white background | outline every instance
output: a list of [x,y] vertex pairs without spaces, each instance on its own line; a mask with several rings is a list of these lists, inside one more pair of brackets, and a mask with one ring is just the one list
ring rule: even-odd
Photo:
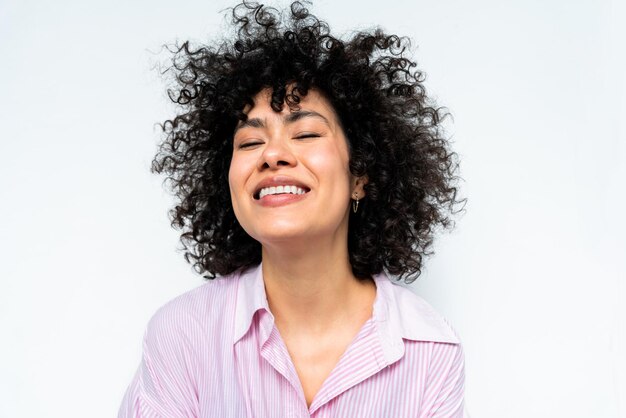
[[[376,25],[413,38],[419,65],[428,74],[427,89],[455,115],[450,131],[462,160],[463,194],[470,199],[454,233],[442,236],[426,271],[413,287],[451,321],[460,334],[466,350],[467,406],[473,418],[529,417],[626,418],[626,331],[625,238],[626,232],[625,47],[625,2],[611,1],[344,1],[341,5],[325,0],[312,8],[339,32]],[[160,134],[154,125],[173,114],[174,108],[166,101],[164,83],[152,68],[164,56],[156,54],[164,43],[219,34],[225,22],[219,11],[233,3],[221,1],[0,1],[0,417],[113,417],[139,361],[143,330],[151,314],[167,300],[204,282],[182,259],[175,230],[170,229],[166,213],[172,201],[161,187],[161,179],[148,171]]]

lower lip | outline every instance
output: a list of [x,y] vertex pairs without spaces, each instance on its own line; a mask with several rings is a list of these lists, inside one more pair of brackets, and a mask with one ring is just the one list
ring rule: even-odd
[[305,198],[308,193],[307,193],[296,195],[298,194],[285,194],[267,195],[257,201],[261,206],[268,207],[276,207],[298,202]]

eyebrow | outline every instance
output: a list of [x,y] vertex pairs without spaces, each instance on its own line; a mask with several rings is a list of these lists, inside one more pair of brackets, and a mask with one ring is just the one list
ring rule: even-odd
[[[327,118],[317,112],[313,111],[305,110],[298,111],[294,111],[283,117],[283,124],[290,124],[307,117],[312,117],[321,118],[330,128],[330,123]],[[266,128],[265,120],[258,118],[249,118],[244,121],[240,122],[235,128],[235,133],[240,129],[248,127],[255,128]]]

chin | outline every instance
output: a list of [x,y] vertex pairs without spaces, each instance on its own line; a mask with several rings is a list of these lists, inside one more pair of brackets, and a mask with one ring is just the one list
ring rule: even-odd
[[266,225],[262,228],[258,228],[247,233],[263,245],[271,246],[279,244],[291,243],[296,244],[299,242],[309,242],[316,237],[332,234],[329,232],[324,233],[319,227],[313,227],[310,225],[280,223],[271,226]]
[[271,230],[258,230],[251,234],[252,237],[263,245],[267,244],[271,245],[272,244],[284,242],[294,242],[299,240],[306,239],[309,235],[299,228],[295,228],[275,228]]

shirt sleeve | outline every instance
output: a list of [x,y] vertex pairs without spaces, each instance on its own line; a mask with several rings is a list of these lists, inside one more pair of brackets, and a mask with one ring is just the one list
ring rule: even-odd
[[429,397],[432,401],[426,413],[422,416],[430,418],[469,418],[464,406],[464,384],[465,380],[464,363],[464,353],[461,344],[442,344],[442,348],[439,353],[435,352],[437,367],[437,372],[431,376],[431,385],[429,385]]
[[139,367],[125,394],[118,413],[118,418],[155,418],[159,417],[168,418],[189,418],[198,416],[198,402],[197,387],[194,372],[193,357],[189,341],[175,316],[161,312],[157,312],[148,325],[143,341],[142,359]]

